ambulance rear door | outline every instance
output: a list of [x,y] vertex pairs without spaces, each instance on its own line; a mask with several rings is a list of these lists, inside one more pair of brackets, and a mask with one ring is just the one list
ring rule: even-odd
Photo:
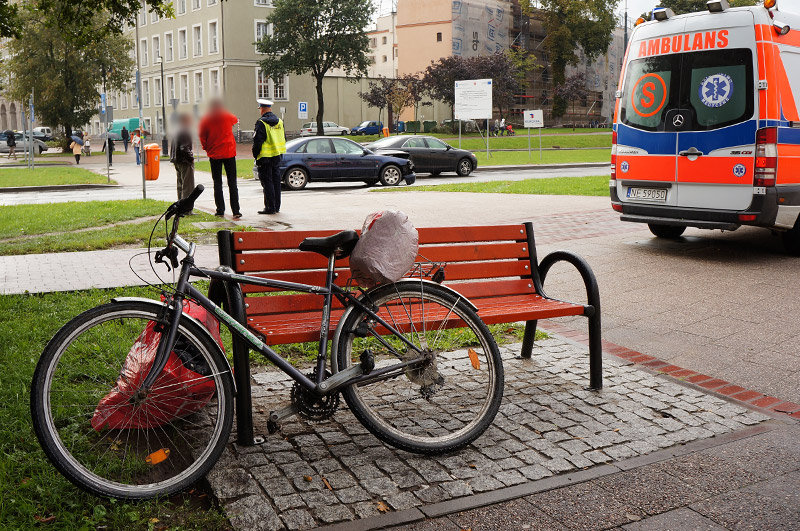
[[757,120],[758,81],[753,74],[758,73],[754,21],[752,11],[728,11],[721,13],[696,13],[686,18],[681,52],[673,58],[680,63],[681,79],[677,105],[666,112],[664,120],[667,130],[677,131],[677,179],[675,200],[678,207],[720,210],[745,210],[753,200],[753,170]]
[[677,132],[669,129],[664,121],[669,110],[677,107],[680,95],[680,65],[673,55],[662,53],[662,46],[667,49],[671,40],[683,34],[686,21],[685,16],[656,23],[648,23],[636,28],[628,52],[628,61],[622,85],[617,123],[616,172],[617,194],[623,203],[677,206],[676,181],[677,153]]

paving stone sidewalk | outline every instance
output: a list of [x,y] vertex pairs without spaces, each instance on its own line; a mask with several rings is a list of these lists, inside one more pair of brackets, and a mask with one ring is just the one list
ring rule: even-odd
[[[381,515],[381,510],[398,511],[499,489],[649,453],[672,446],[728,433],[761,423],[769,417],[696,390],[669,381],[610,358],[605,359],[605,388],[600,392],[587,391],[588,359],[585,349],[557,337],[538,342],[531,360],[518,359],[519,343],[501,347],[506,375],[505,395],[500,412],[487,432],[462,452],[439,457],[424,457],[386,447],[360,425],[344,405],[331,422],[312,423],[296,418],[283,422],[281,432],[270,436],[262,446],[240,447],[232,442],[207,478],[233,524],[237,529],[300,529]],[[254,373],[254,421],[257,430],[265,429],[268,412],[287,403],[291,382],[280,372],[265,370]]]

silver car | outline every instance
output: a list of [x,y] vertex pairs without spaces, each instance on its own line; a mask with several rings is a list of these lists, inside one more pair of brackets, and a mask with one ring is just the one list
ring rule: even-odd
[[[351,132],[347,127],[343,127],[333,122],[323,121],[324,135],[329,136],[347,135]],[[317,136],[317,122],[307,122],[309,123],[304,123],[300,130],[300,136]]]
[[[19,154],[30,150],[30,139],[23,139],[23,134],[19,132],[15,132],[16,146],[16,150]],[[2,132],[0,135],[0,153],[9,153],[9,147],[7,144],[7,138],[6,133]],[[40,140],[34,138],[33,143],[34,149],[40,154],[48,150],[48,146]]]

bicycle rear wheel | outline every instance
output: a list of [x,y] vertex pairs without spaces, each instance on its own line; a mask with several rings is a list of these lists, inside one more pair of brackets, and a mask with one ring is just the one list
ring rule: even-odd
[[[380,439],[399,448],[417,453],[440,454],[461,448],[473,441],[487,429],[498,411],[503,393],[503,368],[498,348],[488,329],[464,298],[434,283],[409,280],[381,287],[367,294],[362,300],[383,320],[397,330],[411,343],[429,357],[428,361],[416,366],[411,366],[394,378],[348,386],[342,393],[351,410],[364,426]],[[336,370],[342,370],[359,363],[364,352],[369,351],[375,359],[375,371],[420,356],[417,352],[388,331],[362,309],[353,307],[344,318],[335,341]]]
[[233,383],[229,367],[219,348],[200,326],[184,315],[181,319],[176,344],[165,367],[147,394],[140,393],[139,387],[152,364],[152,355],[165,328],[157,304],[125,300],[100,306],[78,316],[64,326],[47,345],[36,368],[31,388],[31,410],[35,432],[48,458],[75,485],[97,495],[127,499],[143,499],[176,492],[194,483],[213,466],[227,443],[233,420]]

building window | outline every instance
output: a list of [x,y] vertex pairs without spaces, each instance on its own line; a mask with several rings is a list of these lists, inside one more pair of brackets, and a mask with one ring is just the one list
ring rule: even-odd
[[168,62],[172,62],[174,58],[173,53],[173,36],[172,32],[167,32],[169,33],[165,33],[165,60]]
[[150,107],[150,102],[149,81],[144,79],[142,82],[142,98],[144,107]]
[[195,72],[194,75],[195,99],[195,103],[200,103],[203,99],[203,76],[202,72]]
[[153,11],[152,13],[151,11],[151,24],[157,23],[159,20],[159,16],[157,12]]
[[270,99],[269,80],[267,75],[264,71],[259,68],[257,71],[256,89],[257,97],[258,98]]
[[208,0],[207,3],[208,6],[212,6],[217,4],[217,0]]
[[177,7],[176,10],[178,15],[182,15],[186,13],[186,0],[176,0]]
[[218,44],[217,23],[216,21],[212,21],[208,23],[208,30],[209,54],[218,53]]
[[368,60],[369,64],[374,64],[376,63],[375,58],[375,56],[368,56]]
[[189,82],[187,74],[180,74],[180,101],[183,103],[189,103],[189,88],[188,86]]
[[147,131],[152,131],[151,126],[151,118],[147,117],[145,117],[144,120],[144,129]]
[[286,82],[286,78],[283,77],[273,82],[274,90],[274,100],[287,100]]
[[388,62],[386,61],[388,60],[386,55],[383,55],[382,58],[382,62],[384,63]]
[[142,39],[141,42],[140,52],[141,56],[141,62],[142,66],[148,66],[148,48],[147,39]]
[[160,36],[153,36],[153,40],[152,44],[153,48],[153,56],[154,64],[158,62],[161,57],[160,40]]
[[[272,24],[265,21],[255,21],[255,42],[257,43],[262,41],[266,35],[272,35]],[[258,46],[256,46],[256,51],[258,54]]]
[[193,53],[195,57],[202,55],[202,33],[200,24],[192,27]]
[[387,44],[387,38],[388,37],[384,36],[382,38],[382,44]]
[[179,55],[179,59],[186,59],[188,54],[187,49],[187,40],[186,29],[181,29],[178,33],[178,41]]
[[167,79],[167,93],[168,103],[175,99],[175,81],[173,76],[169,76]]
[[201,7],[201,0],[192,0],[192,10],[199,10]]
[[143,3],[142,8],[139,12],[138,17],[138,25],[141,26],[145,26],[147,23],[147,8],[145,3]]
[[377,45],[377,39],[373,37],[374,38],[370,38],[369,42],[369,46],[374,49]]
[[153,97],[155,105],[162,105],[162,84],[160,78],[154,78],[154,92]]
[[220,85],[219,70],[214,69],[209,71],[210,79],[210,88],[209,86],[211,96],[216,97],[220,95]]
[[254,0],[254,5],[256,6],[267,7],[272,6],[272,0]]
[[127,91],[121,94],[121,104],[120,108],[123,109],[127,109],[128,107],[128,95]]
[[436,41],[438,42],[442,42],[443,39],[442,34],[441,32],[437,32],[436,37]]
[[162,133],[164,132],[162,116],[158,115],[157,117],[156,124],[156,132],[158,133]]

